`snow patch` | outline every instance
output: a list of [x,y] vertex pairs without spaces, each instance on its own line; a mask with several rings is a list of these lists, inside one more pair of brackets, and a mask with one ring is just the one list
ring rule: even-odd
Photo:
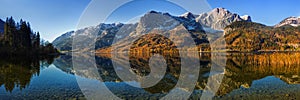
[[251,16],[247,15],[245,15],[240,17],[244,20],[249,20],[247,19]]
[[300,26],[300,24],[289,24],[292,26],[296,27]]
[[211,33],[216,33],[224,30],[216,30],[209,27],[203,27],[204,31]]
[[160,25],[160,27],[154,29],[165,30],[170,30],[177,26],[177,25],[181,23],[177,22],[174,22],[172,25],[168,26],[164,26]]

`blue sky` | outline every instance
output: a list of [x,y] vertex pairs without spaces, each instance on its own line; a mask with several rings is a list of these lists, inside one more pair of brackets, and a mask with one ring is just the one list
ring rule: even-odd
[[[82,28],[93,25],[97,25],[101,22],[111,23],[118,22],[123,22],[121,23],[127,22],[133,18],[139,17],[143,15],[147,12],[151,10],[153,10],[163,12],[167,12],[173,15],[179,15],[184,13],[188,11],[186,9],[189,9],[189,11],[201,13],[200,12],[210,11],[212,9],[206,9],[211,7],[203,0],[194,0],[191,2],[187,2],[180,0],[176,0],[177,5],[173,2],[171,2],[163,0],[136,0],[129,2],[125,0],[116,0],[112,1],[102,0],[93,0],[87,8],[81,18],[79,22],[78,27]],[[181,7],[185,6],[185,10]],[[114,8],[117,7],[119,8]]]
[[[140,15],[141,16],[146,12],[144,11],[155,10],[153,11],[167,12],[173,15],[179,15],[187,11],[181,7],[169,2],[165,1],[151,0],[153,1],[147,0],[141,0],[134,2],[130,2],[125,5],[120,7],[113,12],[106,20],[107,23],[115,22],[119,22],[119,21],[123,22],[127,22],[129,18],[130,19],[136,17],[136,15]],[[119,19],[118,15],[127,15],[120,18]],[[142,8],[134,9],[133,8],[139,7],[142,6]],[[136,12],[134,13],[127,13],[129,12]],[[154,9],[153,6],[156,6]]]
[[[0,18],[4,20],[6,17],[13,16],[17,21],[21,18],[25,20],[30,22],[32,27],[34,31],[40,31],[42,38],[51,41],[65,32],[76,29],[76,27],[82,14],[91,1],[92,0],[0,0]],[[279,22],[285,18],[291,16],[300,16],[300,0],[206,0],[212,8],[219,7],[223,7],[233,12],[243,15],[247,14],[252,17],[253,21],[261,23],[268,25],[273,25]],[[149,10],[157,10],[165,12],[169,12],[172,14],[178,15],[184,13],[186,10],[174,4],[157,0],[149,0],[145,1],[137,1],[130,3],[126,6],[122,6],[114,12],[112,14],[108,19],[107,22],[113,22],[124,21],[130,19],[135,16],[140,15]],[[87,23],[83,26],[93,25],[97,24],[101,21],[94,21],[94,23]],[[96,6],[101,9],[111,6],[112,5],[100,5]],[[94,13],[101,14],[100,10],[93,10],[89,13]],[[106,2],[111,3],[118,1],[110,0],[101,0]],[[101,20],[105,18],[97,18]],[[118,18],[118,15],[123,16]],[[199,3],[199,9],[201,6]],[[118,19],[120,20],[113,20]]]
[[[84,10],[90,1],[88,0],[0,0],[0,18],[5,21],[6,17],[13,16],[16,21],[19,22],[20,18],[29,22],[34,31],[38,31],[40,32],[43,39],[51,41],[64,32],[74,29],[75,29],[76,26],[81,14]],[[76,1],[78,2],[73,2]]]

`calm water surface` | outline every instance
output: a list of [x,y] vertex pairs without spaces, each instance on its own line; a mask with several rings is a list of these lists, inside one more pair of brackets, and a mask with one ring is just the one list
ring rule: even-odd
[[[86,85],[97,84],[101,84],[107,86],[110,91],[120,98],[125,99],[158,99],[166,95],[174,89],[180,75],[181,58],[188,59],[192,59],[197,56],[186,56],[180,57],[176,55],[164,55],[168,67],[165,75],[157,85],[147,88],[138,88],[128,85],[119,78],[114,69],[111,57],[104,55],[102,55],[95,57],[98,71],[102,79],[102,82],[96,75],[85,70],[83,65],[82,70],[75,70],[72,66],[72,56],[66,55],[58,57],[53,61],[40,61],[38,62],[40,66],[35,62],[23,60],[12,60],[8,61],[2,60],[0,63],[0,98],[5,99],[85,99],[84,94],[87,94],[92,91],[81,89],[76,80],[85,81]],[[295,99],[300,99],[300,60],[298,60],[300,57],[300,53],[280,53],[258,54],[226,54],[226,59],[220,58],[227,61],[224,63],[220,63],[217,61],[212,61],[211,54],[204,53],[198,56],[200,58],[200,68],[199,77],[193,93],[189,99],[199,99],[203,91],[207,86],[208,77],[212,74],[222,74],[223,78],[219,87],[213,99]],[[151,55],[138,55],[130,56],[129,60],[132,73],[142,76],[148,75],[150,72],[149,63]],[[227,65],[224,68],[220,67],[224,71],[219,73],[210,73],[212,64]],[[120,69],[124,69],[126,68],[121,66],[127,61],[121,56],[114,59],[114,63],[120,65]],[[128,82],[138,86],[142,84],[133,80]],[[88,63],[89,55],[80,57],[87,60],[83,61]]]

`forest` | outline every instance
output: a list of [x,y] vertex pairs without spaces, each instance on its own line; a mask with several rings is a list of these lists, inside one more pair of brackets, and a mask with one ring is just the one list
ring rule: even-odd
[[20,22],[16,22],[14,21],[13,17],[7,18],[6,18],[6,20],[4,26],[4,32],[2,33],[0,33],[0,55],[3,56],[14,56],[19,55],[34,56],[38,56],[55,55],[59,54],[58,50],[50,43],[48,42],[44,42],[43,38],[42,40],[39,32],[33,32],[33,30],[32,30],[29,22],[23,21],[21,18]]
[[235,22],[225,28],[225,32],[224,36],[226,43],[227,47],[226,47],[228,51],[241,51],[245,52],[250,51],[299,51],[300,49],[300,25],[299,27],[295,27],[288,25],[276,28],[257,23],[251,22],[245,22],[241,21],[239,22]]

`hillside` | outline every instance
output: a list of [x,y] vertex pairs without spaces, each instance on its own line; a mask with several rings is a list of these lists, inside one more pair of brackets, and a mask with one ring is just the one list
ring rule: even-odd
[[289,50],[293,51],[296,50],[300,50],[299,46],[300,42],[300,27],[284,26],[275,28],[267,26],[262,24],[252,22],[238,21],[240,22],[235,22],[225,28],[224,36],[226,43],[227,47],[226,47],[228,51],[241,51],[245,52],[250,51],[276,51]]

